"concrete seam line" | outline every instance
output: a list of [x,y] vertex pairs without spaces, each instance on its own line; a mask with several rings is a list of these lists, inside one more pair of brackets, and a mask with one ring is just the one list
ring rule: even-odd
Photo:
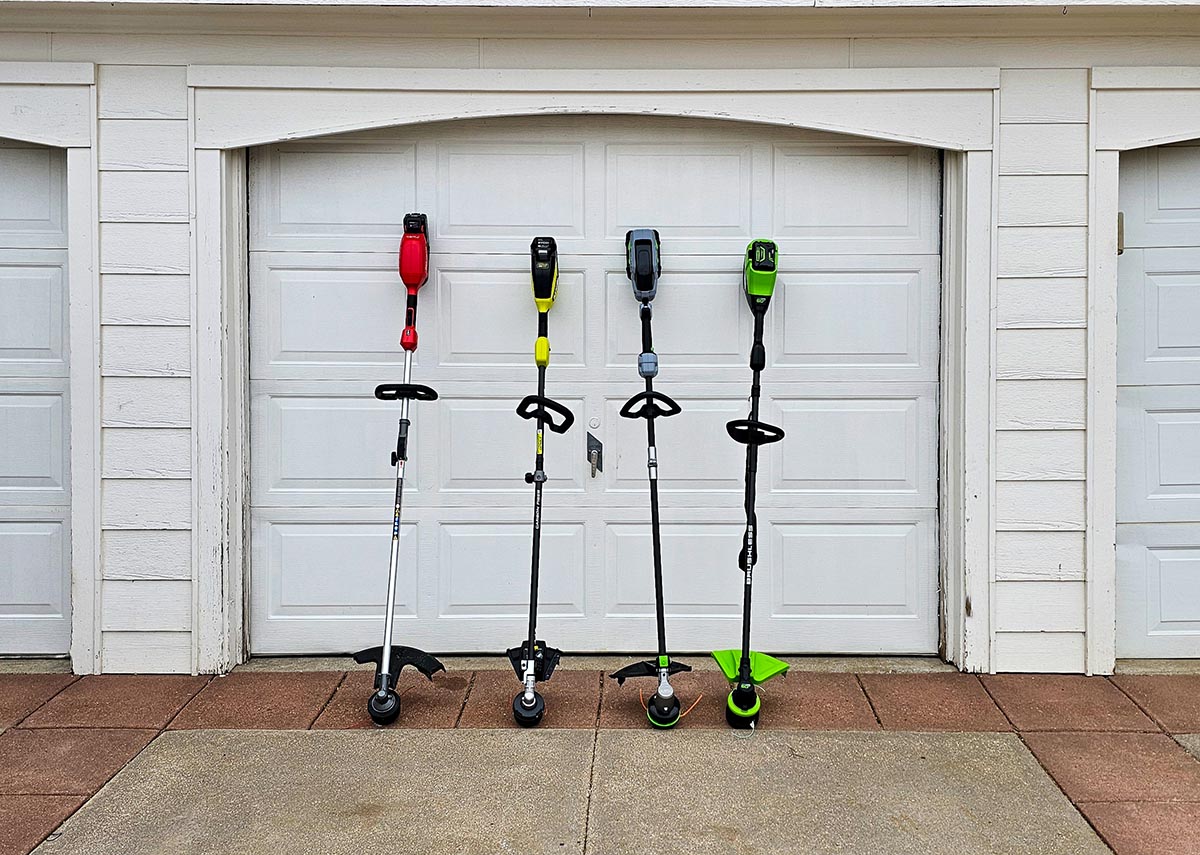
[[598,726],[593,732],[593,740],[585,811],[585,818],[582,851],[583,855],[587,855],[589,843],[592,797],[594,786],[595,763],[597,754],[599,731]]
[[321,707],[305,729],[311,731],[317,721],[329,706],[339,690],[348,678],[348,672],[342,672],[341,676],[335,685],[332,691]]
[[1109,676],[1104,676],[1103,679],[1105,679],[1126,697],[1149,719],[1163,732],[1170,734],[1170,732],[1163,722],[1156,717],[1131,694]]
[[72,679],[49,697],[29,711],[22,717],[18,720],[13,722],[9,729],[16,729],[28,719],[47,705],[81,678],[77,675],[72,675]]
[[877,723],[881,729],[884,729],[881,719],[875,706],[874,702],[866,688],[865,684],[862,679],[861,675],[856,673],[854,676],[857,683],[867,702]]
[[458,730],[475,683],[477,672],[476,670],[472,670],[468,679],[468,685],[461,704],[460,709],[456,718],[453,728]]

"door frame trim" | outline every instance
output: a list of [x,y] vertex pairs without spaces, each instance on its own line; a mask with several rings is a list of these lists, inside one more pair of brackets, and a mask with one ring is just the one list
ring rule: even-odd
[[246,147],[341,132],[456,119],[555,114],[631,114],[722,119],[837,132],[943,149],[948,186],[943,277],[940,529],[942,655],[966,671],[987,671],[993,668],[995,318],[997,160],[994,156],[999,130],[999,69],[830,69],[740,72],[696,70],[646,75],[626,70],[461,70],[188,66],[189,132],[193,210],[193,520],[196,597],[196,659],[200,672],[224,672],[246,657],[248,525],[247,362]]
[[1095,67],[1090,76],[1089,176],[1088,329],[1087,482],[1086,490],[1087,674],[1112,674],[1116,660],[1116,621],[1117,297],[1118,293],[1117,240],[1120,152],[1200,137],[1200,67]]
[[69,416],[71,508],[70,512],[71,660],[75,674],[99,673],[102,665],[100,551],[101,511],[100,406],[98,196],[95,146],[97,123],[97,96],[93,63],[30,62],[0,62],[0,99],[22,109],[0,110],[0,136],[66,150],[68,268]]

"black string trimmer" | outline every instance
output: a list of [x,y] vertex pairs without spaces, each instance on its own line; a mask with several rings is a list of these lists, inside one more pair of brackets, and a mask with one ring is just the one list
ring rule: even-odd
[[376,667],[373,693],[368,700],[368,713],[375,723],[382,726],[394,722],[400,713],[400,702],[396,687],[402,668],[411,665],[429,678],[444,667],[436,658],[416,648],[392,645],[393,626],[399,559],[401,509],[410,422],[409,411],[411,401],[432,401],[437,399],[438,393],[428,386],[411,383],[412,362],[418,339],[415,326],[418,292],[428,279],[429,255],[426,214],[412,213],[405,216],[399,255],[399,272],[407,291],[405,326],[400,340],[405,354],[402,384],[378,384],[374,394],[380,400],[401,402],[397,446],[391,454],[391,463],[396,469],[392,534],[383,644],[357,652],[352,657],[359,664],[374,663]]
[[761,710],[761,702],[756,687],[777,675],[786,673],[789,664],[770,656],[750,649],[752,586],[753,568],[757,560],[757,529],[755,509],[758,450],[760,446],[780,441],[785,434],[782,429],[759,420],[760,374],[767,362],[763,340],[765,315],[774,291],[777,269],[777,247],[772,241],[755,240],[748,247],[743,269],[743,289],[754,319],[754,333],[750,364],[753,373],[749,417],[728,422],[726,428],[731,438],[746,446],[745,493],[746,526],[738,562],[744,574],[744,587],[741,649],[713,651],[712,655],[733,687],[727,698],[726,719],[733,728],[754,729]]
[[681,718],[681,706],[670,681],[671,675],[691,670],[690,666],[672,660],[667,652],[664,611],[664,598],[661,553],[655,423],[656,418],[673,416],[681,412],[680,406],[668,396],[653,389],[653,378],[658,374],[658,359],[652,344],[652,302],[656,295],[661,269],[659,238],[657,230],[637,229],[626,234],[627,274],[631,281],[635,297],[640,303],[642,351],[638,359],[638,372],[645,382],[645,390],[630,398],[620,410],[621,417],[646,420],[654,582],[656,595],[657,659],[631,664],[609,675],[621,684],[632,677],[655,677],[659,688],[646,704],[647,718],[657,728],[671,728]]
[[529,620],[527,640],[522,644],[508,650],[507,654],[519,680],[523,683],[523,690],[514,698],[512,706],[515,722],[524,727],[534,727],[542,720],[545,710],[545,700],[536,689],[537,683],[550,678],[561,657],[561,650],[549,647],[537,637],[537,615],[541,536],[542,492],[546,477],[544,470],[544,435],[546,426],[555,433],[564,434],[574,422],[574,417],[567,407],[545,396],[545,376],[550,357],[548,334],[548,314],[556,299],[558,279],[557,247],[553,237],[536,237],[531,244],[531,268],[533,297],[538,313],[538,334],[535,344],[535,363],[538,369],[537,394],[525,397],[515,410],[523,419],[536,419],[536,446],[534,471],[525,474],[525,481],[534,486],[534,497]]

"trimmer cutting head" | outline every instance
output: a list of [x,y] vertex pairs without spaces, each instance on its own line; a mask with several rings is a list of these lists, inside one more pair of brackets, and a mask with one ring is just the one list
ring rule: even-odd
[[775,242],[768,240],[754,240],[748,245],[743,269],[743,286],[747,300],[753,311],[765,311],[773,294],[777,272],[777,248]]
[[539,312],[546,313],[551,308],[556,297],[558,278],[557,246],[553,237],[535,237],[531,244],[531,271],[534,300]]
[[644,228],[628,231],[626,237],[627,263],[627,275],[631,282],[635,296],[639,301],[646,302],[652,301],[656,295],[658,280],[661,274],[660,242],[657,230]]

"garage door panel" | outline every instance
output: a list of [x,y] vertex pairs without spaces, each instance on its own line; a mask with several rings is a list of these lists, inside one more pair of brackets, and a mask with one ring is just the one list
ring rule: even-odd
[[69,500],[69,487],[67,465],[68,453],[65,427],[66,393],[62,389],[37,391],[27,390],[10,392],[0,391],[0,505],[65,505]]
[[[264,522],[258,523],[265,528],[269,546],[268,560],[276,571],[269,592],[268,614],[275,618],[374,613],[382,603],[387,570],[389,522]],[[397,610],[398,615],[413,615],[416,611],[416,580],[420,570],[417,546],[418,532],[416,524],[406,523],[401,526],[401,561],[406,569],[398,587]]]
[[66,592],[63,587],[61,575],[54,572],[66,553],[67,546],[64,534],[64,523],[60,520],[31,520],[0,522],[0,564],[6,568],[20,565],[32,572],[18,574],[5,573],[0,578],[0,615],[7,617],[63,617],[68,613]]
[[[504,269],[466,269],[438,265],[434,273],[437,298],[435,307],[439,365],[468,367],[487,366],[528,368],[532,362],[533,341],[536,337],[536,316],[533,312],[528,255],[507,257]],[[559,288],[549,324],[554,368],[584,365],[586,348],[586,275],[584,270],[572,266],[569,259],[560,259]],[[422,312],[429,312],[432,307],[422,306]]]
[[857,269],[806,266],[802,262],[798,271],[783,263],[772,320],[774,347],[768,352],[774,369],[803,373],[804,379],[859,379],[888,377],[898,380],[937,380],[938,260],[934,257],[915,257],[897,265],[897,259],[876,258],[867,264],[855,258]]
[[527,241],[532,234],[552,234],[564,237],[584,237],[584,146],[579,143],[539,143],[479,142],[479,143],[437,143],[437,219],[430,227],[434,238],[505,238],[518,243]]
[[0,522],[0,567],[15,568],[20,572],[0,572],[0,650],[9,655],[40,654],[63,652],[69,643],[70,599],[69,580],[61,569],[69,563],[70,540],[67,510],[42,509],[21,511],[5,509],[4,520]]
[[1193,383],[1200,374],[1200,328],[1193,320],[1200,315],[1200,249],[1133,249],[1122,257],[1119,269],[1119,310],[1122,321],[1119,330],[1118,382],[1122,384],[1150,384]]
[[[395,471],[388,460],[389,452],[395,448],[400,408],[394,403],[378,401],[367,391],[354,398],[342,390],[327,389],[317,394],[291,393],[269,393],[253,398],[253,429],[264,437],[260,453],[253,457],[253,501],[257,505],[319,504],[339,497],[363,505],[366,494],[384,505],[394,488]],[[427,441],[419,423],[410,434],[409,453],[412,460],[421,460],[421,451]],[[406,486],[418,492],[427,482],[417,465],[406,471]]]
[[[731,388],[728,397],[701,396],[691,392],[677,393],[670,384],[658,384],[657,388],[673,397],[683,410],[679,415],[655,422],[660,492],[700,491],[707,504],[716,500],[711,491],[726,491],[740,495],[745,465],[744,448],[730,441],[724,425],[732,419],[745,418],[748,408],[744,395]],[[608,492],[624,491],[645,494],[647,489],[647,439],[644,419],[623,419],[618,413],[628,397],[605,397],[604,436],[606,440],[605,486]],[[637,394],[643,387],[630,383],[629,395]]]
[[936,213],[939,207],[936,151],[914,147],[888,146],[800,146],[784,144],[774,146],[774,234],[776,238],[803,244],[808,252],[861,254],[898,253],[937,253],[939,244]]
[[1118,452],[1118,515],[1121,522],[1192,521],[1200,518],[1200,386],[1122,387],[1118,393],[1118,430],[1122,439]]
[[1132,247],[1187,247],[1196,245],[1196,233],[1200,226],[1200,146],[1193,142],[1177,145],[1163,146],[1125,153],[1121,155],[1120,200],[1122,209],[1125,213],[1125,243]]
[[[505,521],[474,523],[446,523],[439,526],[439,616],[461,618],[474,617],[528,619],[530,549],[531,535],[530,520],[510,510]],[[582,521],[564,522],[545,521],[542,528],[539,615],[563,617],[582,617],[585,612],[585,527]]]
[[398,345],[406,295],[395,271],[395,255],[356,259],[350,266],[336,256],[292,254],[287,256],[252,254],[252,276],[259,285],[251,302],[251,334],[257,343],[252,350],[251,370],[253,378],[311,377],[314,369],[330,376],[346,376],[349,366],[367,366],[375,377],[381,369],[402,365],[403,357]]
[[[736,564],[744,527],[738,524],[669,522],[661,526],[662,557],[666,615],[671,618],[688,618],[710,616],[740,616],[743,577]],[[651,533],[648,523],[612,523],[605,527],[605,592],[604,613],[606,617],[646,616],[652,623],[655,610]]]
[[[741,289],[741,274],[737,259],[722,263],[723,270],[666,270],[660,278],[658,296],[654,302],[654,349],[659,355],[664,371],[688,368],[741,367],[746,365],[752,336],[748,310],[743,314],[744,298]],[[606,365],[628,369],[636,366],[641,349],[641,329],[638,305],[623,266],[606,272]]]
[[1200,525],[1192,524],[1122,525],[1118,527],[1117,550],[1117,623],[1128,630],[1121,635],[1121,655],[1132,657],[1200,657]]
[[67,328],[64,260],[61,252],[40,254],[30,250],[18,251],[0,250],[0,305],[5,309],[0,315],[0,376],[19,377],[67,377]]
[[932,545],[932,515],[924,514],[917,518],[894,521],[871,521],[776,523],[770,527],[772,592],[770,610],[772,617],[792,617],[846,615],[865,615],[915,618],[928,611],[929,585],[922,570]]
[[891,390],[884,384],[874,385],[875,398],[864,390],[835,390],[774,396],[772,406],[779,414],[778,423],[787,431],[784,443],[767,449],[771,457],[771,489],[781,502],[819,503],[824,506],[864,505],[869,506],[936,507],[936,390],[925,385]]
[[[534,453],[535,422],[519,418],[514,411],[523,395],[507,397],[440,397],[439,402],[441,429],[439,466],[441,491],[483,491],[528,496],[531,489],[524,482],[524,474],[531,469]],[[547,430],[544,439],[548,478],[546,492],[581,491],[585,489],[581,432],[576,428],[569,434],[558,434]],[[554,397],[580,419],[587,410],[583,397]],[[534,385],[528,392],[537,391]]]
[[3,178],[4,189],[0,194],[0,247],[63,248],[67,247],[66,220],[65,159],[59,150],[0,139],[0,174]]
[[[411,143],[357,144],[350,142],[302,142],[252,151],[252,175],[251,190],[257,216],[253,218],[250,236],[250,249],[292,249],[303,251],[312,247],[314,239],[333,239],[357,242],[364,238],[385,239],[391,243],[399,242],[404,214],[416,207],[416,145]],[[354,244],[361,249],[373,245]]]
[[[665,241],[671,238],[681,242],[679,250],[690,253],[704,250],[689,245],[705,237],[718,237],[748,239],[751,235],[750,215],[752,148],[750,144],[659,143],[638,145],[608,145],[606,152],[607,191],[605,201],[607,237],[623,239],[627,230],[653,224]],[[646,187],[655,187],[655,192],[647,193]]]

